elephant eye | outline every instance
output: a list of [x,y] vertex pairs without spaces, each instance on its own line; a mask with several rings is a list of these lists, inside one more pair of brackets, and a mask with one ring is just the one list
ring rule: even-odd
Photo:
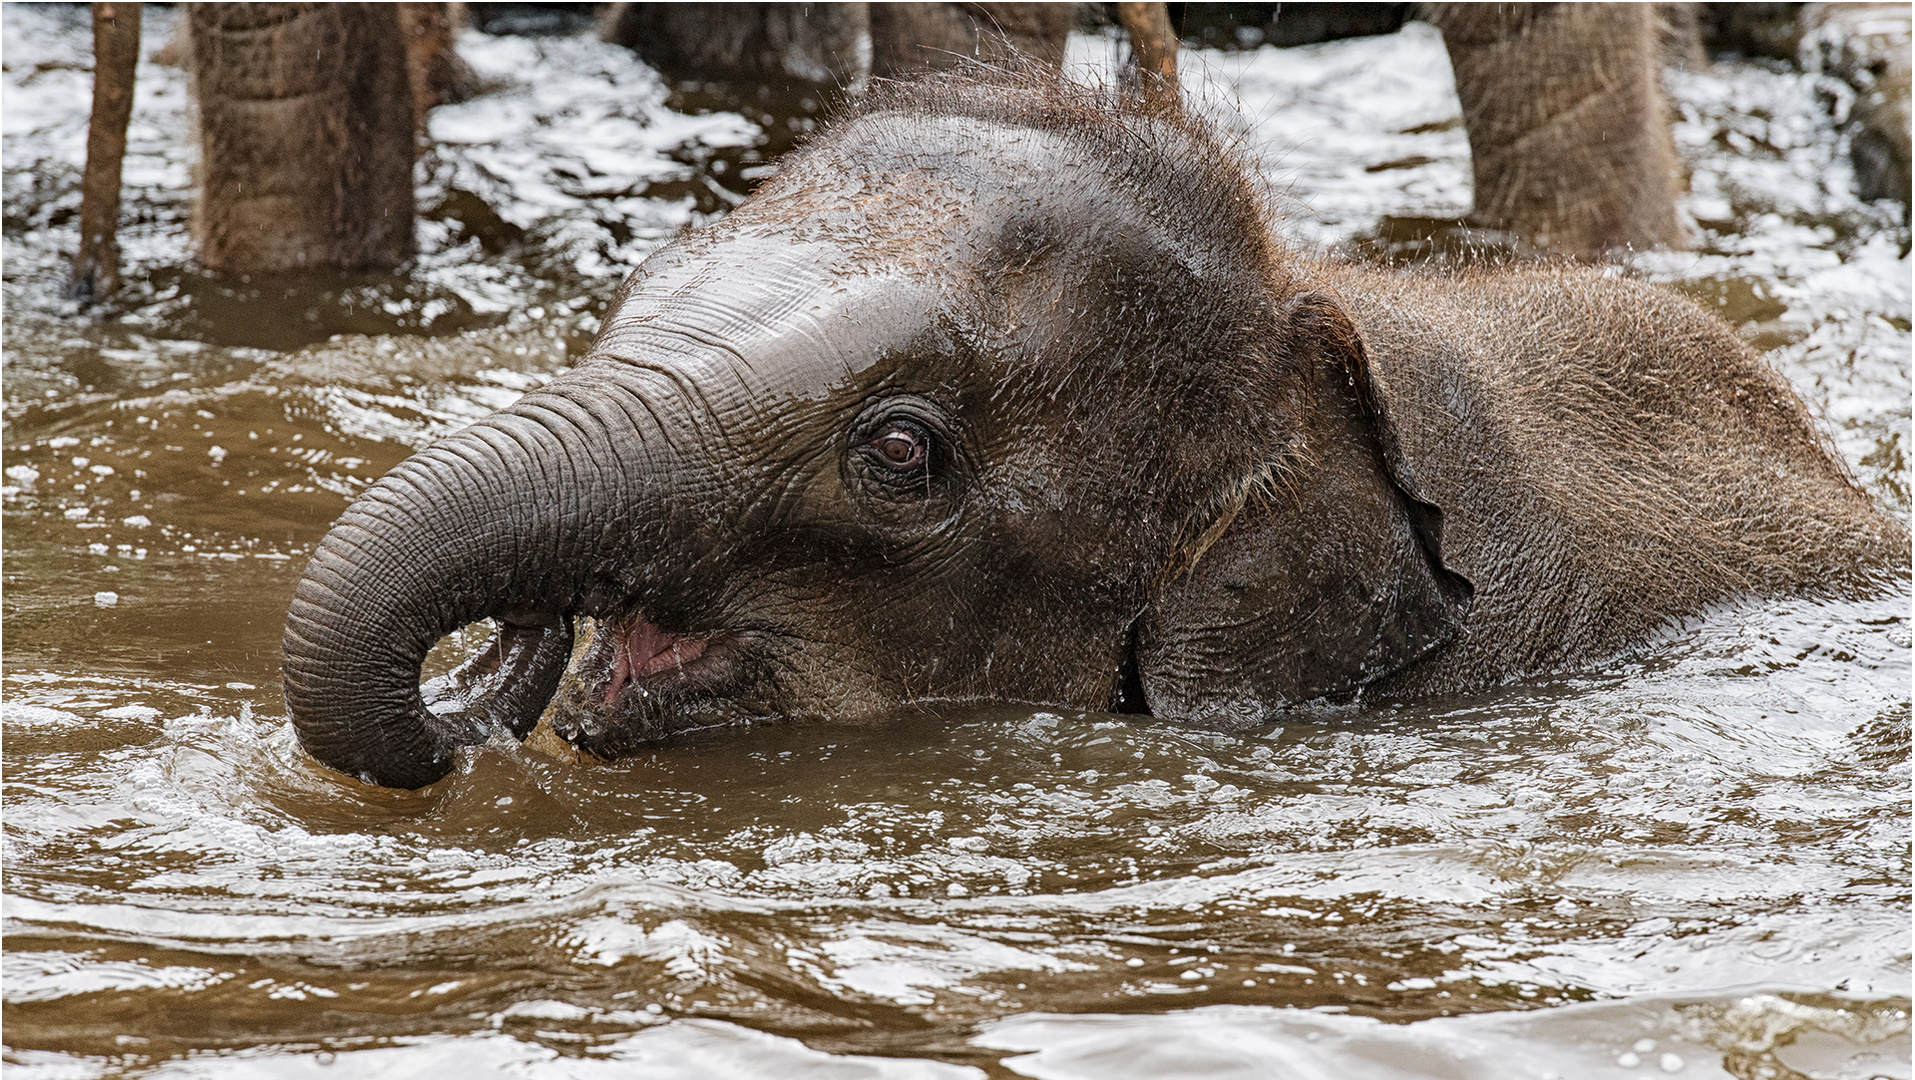
[[916,469],[924,464],[927,455],[926,436],[914,426],[894,422],[885,426],[883,430],[867,444],[876,454],[881,463],[891,469],[904,470]]
[[869,402],[849,427],[840,464],[842,481],[863,511],[892,528],[929,528],[949,519],[961,502],[967,473],[961,433],[946,411],[933,402],[911,394],[897,394]]

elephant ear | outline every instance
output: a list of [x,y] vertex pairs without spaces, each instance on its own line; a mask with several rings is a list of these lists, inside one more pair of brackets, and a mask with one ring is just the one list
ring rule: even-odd
[[1290,705],[1319,697],[1346,697],[1456,640],[1463,634],[1474,588],[1466,578],[1444,567],[1441,548],[1443,511],[1420,491],[1366,359],[1361,334],[1331,298],[1313,292],[1293,300],[1285,314],[1297,371],[1312,381],[1291,453],[1260,475],[1246,478],[1234,517],[1227,508],[1140,618],[1134,637],[1133,668],[1119,703],[1157,715],[1210,725],[1235,726],[1265,720]]

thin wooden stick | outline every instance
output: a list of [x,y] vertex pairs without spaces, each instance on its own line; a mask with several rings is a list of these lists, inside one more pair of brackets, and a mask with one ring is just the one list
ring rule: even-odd
[[1178,99],[1178,83],[1176,65],[1178,41],[1172,28],[1165,2],[1121,2],[1116,5],[1118,19],[1129,35],[1142,78],[1146,99],[1174,104]]
[[122,171],[140,41],[141,3],[96,3],[91,4],[94,39],[94,86],[82,188],[81,237],[67,291],[69,297],[87,303],[110,295],[119,284],[119,252],[116,236],[120,204]]

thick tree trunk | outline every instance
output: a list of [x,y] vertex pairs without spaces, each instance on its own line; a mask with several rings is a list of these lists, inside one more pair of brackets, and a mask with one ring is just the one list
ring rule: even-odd
[[1062,64],[1066,39],[1075,17],[1074,5],[1062,3],[874,3],[870,5],[871,73],[877,77],[953,66],[968,58],[1000,64],[1018,57],[1033,58],[1052,65]]
[[1661,64],[1693,69],[1705,69],[1709,63],[1704,42],[1701,3],[1655,3]]
[[1442,31],[1451,60],[1471,149],[1475,187],[1473,217],[1483,226],[1521,231],[1544,248],[1582,258],[1594,258],[1609,250],[1679,245],[1684,239],[1675,208],[1678,181],[1672,134],[1659,81],[1658,23],[1654,4],[1436,4],[1424,10]]
[[211,270],[240,273],[312,269],[391,268],[413,253],[413,112],[403,39],[395,6],[363,3],[309,4],[206,3],[189,5],[202,141],[201,190],[196,225],[201,261]]
[[92,8],[95,59],[92,110],[88,127],[87,156],[82,186],[81,238],[68,287],[68,296],[85,302],[103,298],[117,288],[119,276],[119,252],[116,238],[122,182],[122,168],[139,54],[141,3],[93,3]]
[[620,3],[607,6],[600,23],[602,39],[631,48],[651,66],[676,79],[780,85],[796,82],[814,87],[848,87],[864,79],[868,62],[859,45],[867,20],[865,3]]
[[423,131],[426,113],[435,106],[464,100],[471,93],[473,76],[453,47],[453,24],[446,2],[408,2],[397,4],[399,19],[404,36],[409,76],[416,123]]

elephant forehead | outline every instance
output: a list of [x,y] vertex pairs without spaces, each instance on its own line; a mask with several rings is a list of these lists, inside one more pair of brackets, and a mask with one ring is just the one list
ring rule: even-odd
[[656,370],[707,392],[741,384],[747,398],[775,403],[787,399],[822,400],[845,390],[883,357],[922,334],[941,305],[941,292],[931,278],[884,269],[848,269],[843,251],[830,244],[756,241],[709,247],[692,257],[667,257],[647,266],[629,283],[594,347],[595,358]]
[[805,160],[792,179],[817,184],[830,174],[881,179],[877,187],[905,183],[905,190],[944,195],[965,203],[984,204],[1009,194],[1021,201],[1055,190],[1073,207],[1086,196],[1086,189],[1106,186],[1109,177],[1084,171],[1098,167],[1098,159],[1067,134],[966,115],[885,114],[862,118],[840,132],[828,151]]
[[1111,211],[1112,185],[1084,148],[1057,134],[958,115],[892,116],[863,117],[836,131],[829,143],[785,163],[782,171],[713,233],[731,230],[836,244],[858,266],[882,265],[911,272],[934,270],[984,254],[1008,219],[1049,218],[1061,232]]

